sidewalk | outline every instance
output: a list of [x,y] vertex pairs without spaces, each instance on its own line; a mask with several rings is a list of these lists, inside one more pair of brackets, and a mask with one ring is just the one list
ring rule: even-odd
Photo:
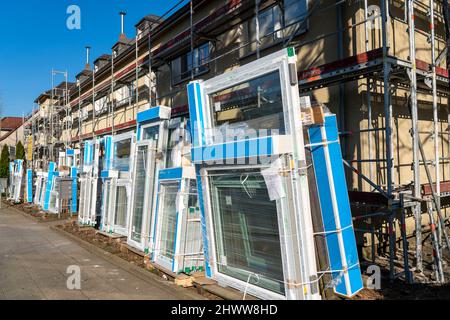
[[[85,249],[76,242],[50,229],[49,225],[36,222],[23,216],[13,208],[2,208],[0,214],[0,299],[26,299],[39,300],[44,299],[85,300],[94,299],[169,300],[204,299],[203,297],[189,290],[180,288],[150,273],[144,276],[135,272],[125,264],[129,262],[115,262],[110,259],[106,259]],[[81,290],[69,290],[66,283],[69,276],[66,272],[68,267],[74,265],[81,268]]]

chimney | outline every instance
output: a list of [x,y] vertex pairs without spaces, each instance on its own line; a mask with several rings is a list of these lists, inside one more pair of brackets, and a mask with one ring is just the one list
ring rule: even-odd
[[121,17],[121,32],[119,38],[119,40],[125,40],[126,38],[126,36],[124,30],[124,19],[126,15],[126,12],[122,12],[124,11],[120,12],[119,14]]
[[90,51],[91,47],[89,46],[87,46],[85,47],[86,51],[86,61],[85,68],[86,70],[90,70]]

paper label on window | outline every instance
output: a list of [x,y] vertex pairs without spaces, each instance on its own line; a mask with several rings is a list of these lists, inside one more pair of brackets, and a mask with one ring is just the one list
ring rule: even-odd
[[221,102],[215,102],[215,106],[214,104],[215,108],[216,113],[217,112],[221,111]]
[[280,199],[286,196],[281,175],[279,173],[279,165],[273,165],[269,168],[261,171],[261,173],[264,178],[267,188],[270,200],[273,201]]
[[185,199],[183,195],[179,193],[178,193],[176,197],[176,206],[177,212],[183,212],[185,209],[186,208],[184,199]]
[[224,266],[228,265],[227,264],[227,257],[222,255],[220,257],[220,264]]
[[227,196],[225,197],[226,203],[226,205],[231,206],[232,206],[232,200],[231,196]]

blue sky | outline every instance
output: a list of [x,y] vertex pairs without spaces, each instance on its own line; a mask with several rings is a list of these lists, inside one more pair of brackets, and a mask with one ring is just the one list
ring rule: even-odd
[[[112,45],[118,40],[120,29],[120,17],[118,13],[123,10],[127,12],[125,22],[127,36],[131,37],[135,35],[134,25],[144,16],[151,13],[161,15],[180,0],[26,0],[22,1],[2,1],[0,8],[2,15],[0,22],[0,102],[2,106],[0,112],[1,116],[21,116],[28,113],[32,110],[34,100],[43,91],[51,88],[51,69],[68,71],[69,81],[73,81],[75,75],[83,69],[85,61],[85,46],[89,44],[92,48],[91,61],[103,53],[110,54]],[[69,30],[66,26],[66,21],[69,16],[66,12],[69,5],[78,5],[81,10],[81,30]],[[64,78],[57,76],[56,81],[61,82]]]

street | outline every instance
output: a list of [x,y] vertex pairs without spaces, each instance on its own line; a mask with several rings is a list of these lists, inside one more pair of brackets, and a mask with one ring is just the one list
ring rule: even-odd
[[[204,299],[199,295],[187,289],[178,288],[174,284],[164,280],[149,272],[144,276],[138,274],[127,267],[128,262],[124,261],[112,262],[83,248],[76,242],[53,230],[45,223],[38,223],[29,218],[25,217],[19,212],[2,204],[0,211],[0,300],[14,300],[18,299],[33,300],[95,300],[99,299],[162,300],[181,300]],[[67,273],[69,265],[80,269],[80,289],[70,290],[67,285],[67,281],[71,274]]]

